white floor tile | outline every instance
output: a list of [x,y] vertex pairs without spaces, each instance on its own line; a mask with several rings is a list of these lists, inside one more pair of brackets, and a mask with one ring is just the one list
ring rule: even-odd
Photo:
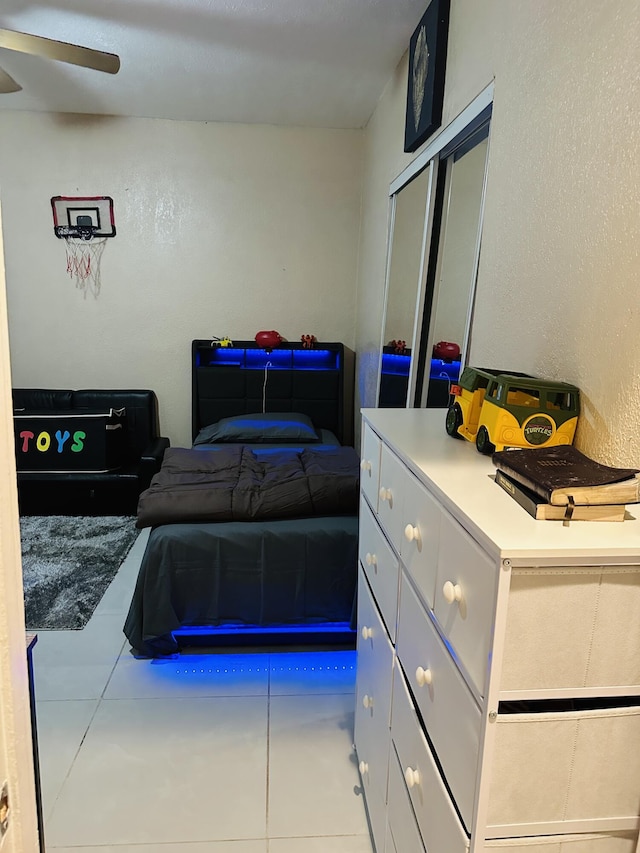
[[174,843],[231,839],[266,838],[266,751],[267,697],[212,698],[208,699],[103,700],[46,825],[46,836],[50,847],[105,845]]
[[269,839],[269,853],[374,853],[369,835],[356,835],[354,836],[316,837],[308,838],[300,837],[284,839]]
[[130,577],[126,574],[119,573],[107,589],[97,606],[92,617],[105,615],[116,614],[120,616],[123,624],[130,605],[135,587],[135,577]]
[[318,695],[308,696],[274,696],[270,701],[269,771],[269,800],[268,831],[269,837],[363,835],[368,832],[363,801],[359,793],[359,779],[352,746],[353,738],[354,701],[352,695]]
[[34,669],[35,697],[39,700],[46,700],[50,701],[71,699],[75,700],[100,698],[110,677],[114,664],[107,665],[89,664],[76,664],[39,667],[35,664]]
[[355,693],[356,657],[355,649],[346,651],[298,652],[290,653],[284,652],[272,653],[270,664],[270,695],[302,694],[307,695],[319,693]]
[[54,666],[78,664],[114,665],[115,660],[122,650],[126,639],[122,629],[125,618],[117,614],[106,614],[98,616],[94,614],[83,630],[43,630],[37,632],[37,641],[33,651],[33,663],[36,670],[49,666]]
[[[149,531],[143,531],[83,631],[41,631],[33,653],[47,850],[59,853],[372,853],[352,746],[355,651],[281,650],[195,649],[171,659],[135,660],[122,631]],[[270,739],[267,743],[267,722],[270,714]]]
[[102,695],[126,640],[122,630],[124,619],[122,614],[98,614],[94,613],[84,629],[75,631],[38,631],[38,639],[33,651],[33,661],[35,693],[37,700],[96,699]]
[[121,615],[123,623],[129,608],[141,561],[149,535],[149,530],[147,529],[141,532],[119,569],[115,577],[102,598],[94,612],[94,616],[113,614]]
[[44,816],[46,820],[55,802],[57,796],[77,754],[98,704],[97,700],[86,701],[40,702],[36,703],[36,708],[41,788]]
[[136,659],[126,652],[119,659],[105,693],[106,699],[176,697],[235,696],[267,696],[269,680],[269,655],[182,655],[169,658],[152,660]]

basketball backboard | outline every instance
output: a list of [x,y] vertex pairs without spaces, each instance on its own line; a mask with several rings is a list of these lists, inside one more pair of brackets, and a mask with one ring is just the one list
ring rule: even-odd
[[51,198],[55,233],[58,238],[73,237],[113,237],[116,233],[113,208],[113,199],[106,196],[84,197],[74,197],[58,196]]

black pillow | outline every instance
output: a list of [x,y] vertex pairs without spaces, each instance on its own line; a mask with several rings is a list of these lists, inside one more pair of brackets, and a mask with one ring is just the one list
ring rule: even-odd
[[248,443],[306,443],[319,442],[320,438],[311,420],[304,414],[292,412],[280,413],[254,413],[225,418],[200,430],[194,441],[194,445],[221,442]]

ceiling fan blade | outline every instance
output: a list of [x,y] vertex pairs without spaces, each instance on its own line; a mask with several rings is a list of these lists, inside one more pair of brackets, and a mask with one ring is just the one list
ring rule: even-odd
[[10,30],[0,29],[0,48],[3,48],[85,67],[112,74],[116,74],[120,67],[120,60],[117,55],[93,49],[51,39]]
[[0,67],[0,94],[3,94],[15,92],[22,90],[22,87],[6,72]]

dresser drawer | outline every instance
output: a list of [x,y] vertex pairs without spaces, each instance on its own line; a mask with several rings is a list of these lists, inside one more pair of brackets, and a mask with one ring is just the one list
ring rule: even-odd
[[548,713],[498,714],[496,726],[488,811],[489,836],[493,827],[559,821],[617,818],[636,819],[640,809],[640,706]]
[[466,827],[470,828],[472,819],[481,723],[481,712],[463,679],[403,572],[401,583],[397,648],[398,658],[424,721],[427,732],[436,752]]
[[387,821],[387,807],[385,799],[383,799],[376,787],[372,786],[369,778],[367,774],[361,774],[365,803],[371,836],[372,836],[376,853],[388,853],[386,838],[388,832]]
[[404,495],[408,473],[403,463],[386,446],[382,444],[381,453],[379,490],[378,497],[378,518],[390,541],[398,553],[400,553],[404,534],[403,507]]
[[385,853],[426,853],[417,824],[400,764],[394,748],[390,750],[388,793],[388,830],[387,845],[391,841],[392,846],[386,848]]
[[627,686],[637,688],[640,684],[640,566],[628,567],[524,569],[513,570],[511,579],[501,683],[501,690],[509,690]]
[[429,607],[433,608],[438,559],[442,510],[428,490],[406,469],[403,488],[402,523],[403,534],[400,551],[403,563],[417,588]]
[[391,732],[392,742],[390,768],[393,764],[393,752],[395,748],[401,769],[426,850],[450,853],[462,853],[468,849],[469,842],[444,785],[421,726],[403,677],[396,662],[394,677]]
[[379,438],[368,425],[364,423],[362,437],[360,472],[360,481],[361,489],[375,512],[377,512],[379,483],[381,442]]
[[375,787],[383,803],[386,802],[387,771],[390,734],[390,714],[394,652],[370,593],[362,570],[360,570],[359,581],[358,612],[357,670],[355,720],[355,742],[360,770],[365,790],[371,785]]
[[637,832],[602,832],[600,833],[591,833],[541,837],[537,836],[527,838],[491,840],[485,842],[484,850],[496,851],[496,853],[637,853],[636,842]]
[[391,639],[395,643],[399,577],[399,561],[383,535],[366,501],[361,497],[360,508],[359,547],[359,558]]
[[497,567],[477,544],[455,520],[443,512],[441,525],[440,542],[434,608],[435,616],[445,635],[450,642],[480,695],[484,696],[489,664],[494,618]]

